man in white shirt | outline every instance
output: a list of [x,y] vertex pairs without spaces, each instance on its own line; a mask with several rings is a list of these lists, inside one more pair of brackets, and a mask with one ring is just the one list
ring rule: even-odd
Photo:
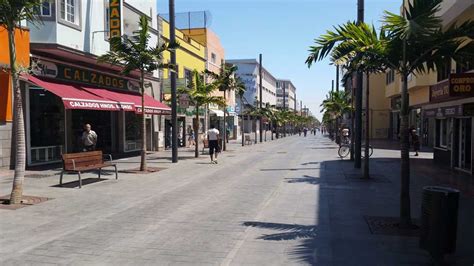
[[91,131],[91,126],[90,124],[86,124],[84,127],[84,131],[82,135],[82,139],[83,147],[84,145],[83,151],[94,151],[97,143],[97,135],[92,129]]
[[[210,157],[211,159],[211,163],[213,163],[217,164],[217,157],[219,152],[220,152],[218,140],[219,138],[219,130],[217,130],[211,123],[210,130],[208,130],[207,135],[209,150]],[[214,152],[215,154],[215,161],[214,158]]]

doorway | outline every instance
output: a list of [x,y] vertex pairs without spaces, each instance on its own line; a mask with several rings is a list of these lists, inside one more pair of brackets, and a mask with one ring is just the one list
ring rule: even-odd
[[472,129],[472,118],[460,118],[455,120],[455,124],[454,128],[455,132],[454,137],[455,141],[454,158],[454,167],[461,170],[471,172],[472,168],[472,143],[471,139]]

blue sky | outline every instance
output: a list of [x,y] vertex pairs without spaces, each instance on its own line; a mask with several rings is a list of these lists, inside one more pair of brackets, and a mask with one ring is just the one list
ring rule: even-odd
[[[335,79],[335,67],[329,65],[328,61],[317,62],[309,70],[304,62],[308,54],[308,47],[312,44],[314,39],[335,25],[356,19],[357,11],[357,0],[175,0],[176,12],[199,11],[206,10],[211,12],[212,16],[211,28],[218,34],[225,49],[227,59],[257,58],[259,53],[263,53],[263,66],[278,78],[291,79],[297,88],[297,96],[317,117],[321,118],[319,105],[331,87],[331,80]],[[365,21],[379,25],[384,9],[398,13],[402,0],[365,0]],[[158,0],[158,13],[168,13],[168,0]]]

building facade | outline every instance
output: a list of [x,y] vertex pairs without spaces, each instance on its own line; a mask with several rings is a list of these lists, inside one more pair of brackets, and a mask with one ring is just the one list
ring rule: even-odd
[[[181,46],[176,50],[177,76],[177,88],[185,88],[191,83],[193,78],[192,74],[194,70],[202,74],[206,67],[206,46],[190,36],[184,31],[180,29],[175,30],[176,39]],[[187,139],[186,136],[188,131],[192,128],[195,115],[195,108],[182,101],[178,101],[178,146],[185,147]],[[162,72],[163,88],[163,98],[165,102],[171,102],[170,70],[165,70]],[[164,125],[164,145],[167,149],[171,147],[171,116],[166,116],[163,121]],[[162,17],[158,17],[161,25],[161,37],[164,42],[169,42],[169,35],[170,31],[169,22]],[[206,113],[204,109],[200,111],[199,132],[201,139],[205,131]],[[164,61],[170,61],[170,52],[164,52]]]
[[161,94],[158,73],[147,73],[145,77],[145,106],[141,106],[141,97],[139,93],[139,73],[133,72],[126,76],[120,75],[121,68],[107,64],[99,64],[96,59],[110,49],[109,36],[132,36],[138,28],[139,17],[144,16],[149,20],[150,30],[150,46],[157,46],[159,35],[156,16],[156,1],[140,1],[136,0],[118,1],[105,1],[58,0],[44,2],[40,10],[43,23],[38,26],[29,25],[31,40],[31,59],[33,63],[33,74],[23,80],[22,86],[24,90],[26,126],[27,154],[27,163],[31,166],[59,161],[62,153],[82,151],[81,136],[84,124],[89,123],[98,135],[97,149],[114,154],[125,154],[141,150],[140,114],[143,110],[146,114],[146,141],[148,150],[156,150],[160,141],[160,116],[169,111],[169,107],[159,102]]
[[[0,46],[3,49],[0,49],[0,167],[9,167],[13,165],[12,134],[13,110],[13,98],[11,76],[8,70],[10,66],[10,61],[8,39],[8,33],[5,28],[0,26]],[[28,29],[16,29],[15,34],[16,54],[17,64],[22,67],[29,67],[30,63],[29,53],[30,55],[30,34]]]
[[[430,84],[428,93],[429,103],[422,108],[423,123],[427,129],[429,140],[428,144],[434,148],[434,159],[437,164],[468,173],[472,175],[474,171],[473,167],[474,161],[473,157],[474,141],[474,136],[472,133],[474,126],[474,62],[462,59],[459,61],[447,61],[445,67],[432,74],[436,80]],[[469,20],[474,20],[474,2],[469,0],[454,0],[452,1],[443,1],[441,7],[440,14],[443,20],[443,27],[449,27],[455,23],[459,24]]]
[[277,100],[276,108],[284,110],[298,111],[297,110],[296,87],[295,87],[291,81],[292,80],[278,79],[276,84]]
[[[243,97],[243,105],[237,100],[236,106],[236,110],[239,115],[244,113],[250,106],[256,107],[261,100],[263,106],[267,105],[275,107],[277,104],[277,79],[266,69],[262,66],[262,94],[260,97],[260,63],[255,59],[233,59],[225,61],[228,63],[238,67],[236,74],[242,81],[245,84],[246,90]],[[259,123],[247,119],[244,122],[245,134],[254,131],[260,132]],[[269,130],[268,125],[270,123],[265,122],[266,129]]]

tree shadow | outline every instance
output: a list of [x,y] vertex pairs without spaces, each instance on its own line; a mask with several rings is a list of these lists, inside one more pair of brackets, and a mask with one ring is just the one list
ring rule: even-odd
[[[79,181],[77,180],[69,182],[65,183],[64,183],[61,185],[59,184],[51,186],[52,187],[65,188],[74,188],[79,187]],[[109,179],[99,178],[85,178],[83,179],[82,180],[82,186],[100,182],[108,180]]]
[[309,184],[316,185],[320,184],[320,179],[319,177],[315,177],[307,175],[303,175],[303,177],[295,178],[288,178],[284,179],[287,180],[287,183],[307,183]]
[[260,169],[260,171],[291,171],[308,170],[317,170],[321,168],[270,168],[268,169]]
[[277,231],[286,231],[281,233],[268,234],[264,234],[256,239],[259,239],[273,241],[280,241],[300,239],[305,239],[312,238],[316,237],[317,231],[317,226],[311,225],[288,224],[276,223],[257,222],[253,221],[248,221],[241,224],[244,226],[274,230]]

